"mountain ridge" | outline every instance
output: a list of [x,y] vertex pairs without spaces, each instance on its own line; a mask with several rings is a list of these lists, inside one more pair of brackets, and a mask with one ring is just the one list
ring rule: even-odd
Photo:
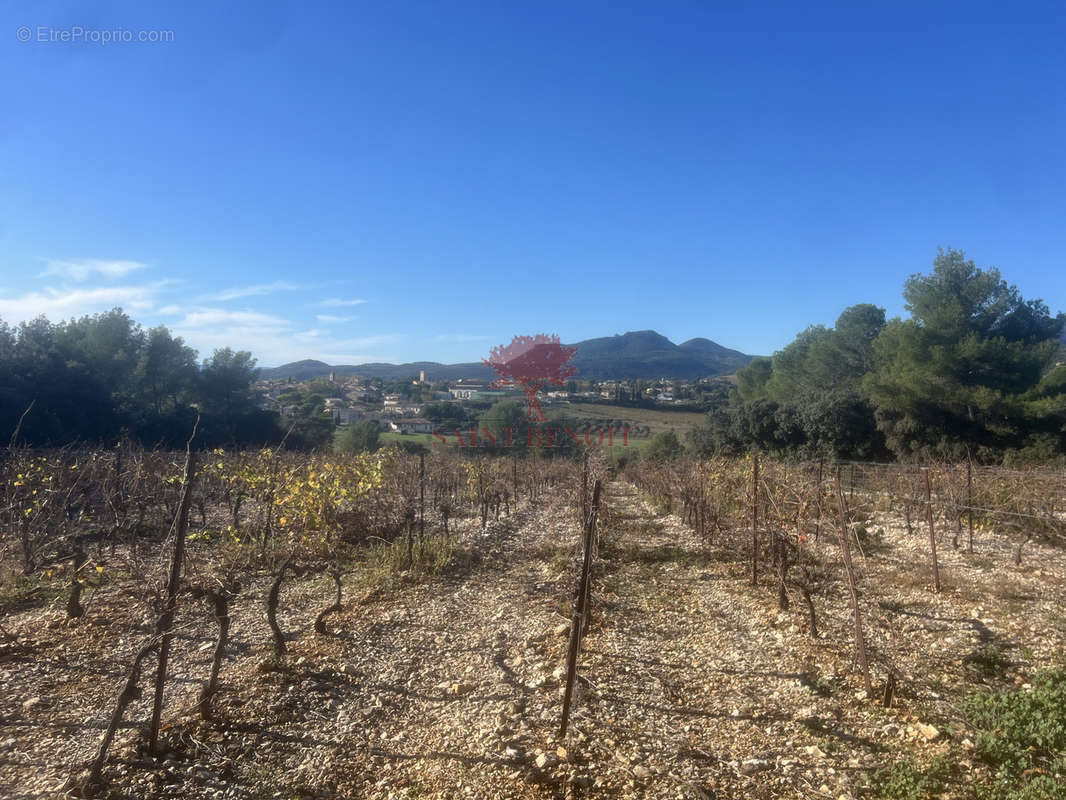
[[[582,380],[679,378],[691,379],[732,373],[749,363],[753,357],[725,347],[705,338],[693,338],[679,345],[653,330],[643,330],[586,340],[565,346],[578,348],[572,363],[578,370],[575,379]],[[315,359],[305,359],[276,367],[260,369],[260,377],[264,379],[292,378],[302,380],[328,376],[331,371],[338,377],[357,375],[374,378],[395,379],[416,376],[423,369],[430,380],[491,379],[497,377],[492,369],[479,362],[450,364],[428,361],[409,362],[404,364],[370,363],[355,365],[331,365]]]

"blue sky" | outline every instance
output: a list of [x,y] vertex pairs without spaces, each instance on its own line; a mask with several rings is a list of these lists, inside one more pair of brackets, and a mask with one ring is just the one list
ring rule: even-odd
[[[375,360],[474,360],[517,333],[556,332],[566,341],[652,327],[676,341],[702,335],[749,353],[772,353],[810,323],[831,323],[845,306],[868,300],[901,314],[904,278],[930,268],[938,245],[957,247],[1058,311],[1066,306],[1066,56],[1066,3],[898,3],[466,3],[462,2],[260,3],[247,4],[42,2],[5,4],[0,19],[0,316],[11,323],[42,313],[55,320],[120,305],[144,325],[167,324],[205,355],[222,344],[252,350],[264,366],[312,356],[336,363]],[[76,31],[170,31],[166,42],[58,42]]]

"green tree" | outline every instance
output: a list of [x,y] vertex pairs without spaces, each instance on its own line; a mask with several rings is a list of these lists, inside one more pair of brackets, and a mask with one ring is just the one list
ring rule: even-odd
[[491,430],[504,430],[508,428],[523,428],[529,423],[526,416],[524,406],[514,400],[504,400],[497,402],[488,410],[481,415],[478,420],[478,425],[483,428]]
[[804,367],[808,389],[823,392],[837,390],[858,390],[865,374],[873,368],[874,358],[873,343],[886,326],[885,309],[869,304],[858,304],[845,309],[838,318],[833,328],[828,330],[810,345]]
[[524,404],[511,400],[497,401],[477,418],[478,442],[483,445],[490,441],[481,431],[486,431],[497,440],[496,449],[504,449],[508,441],[508,430],[510,430],[510,445],[512,450],[525,450],[528,444],[527,431],[530,424]]
[[257,374],[256,361],[248,351],[235,351],[227,347],[215,350],[211,357],[205,360],[199,377],[198,388],[204,441],[213,444],[234,444],[263,438],[267,432],[267,421],[259,411],[252,392],[252,384]]
[[338,429],[334,437],[334,450],[339,453],[371,452],[377,450],[380,445],[380,426],[375,420],[363,420],[358,422]]
[[877,423],[892,450],[901,456],[934,454],[958,458],[970,450],[983,457],[996,458],[1009,448],[1022,447],[1035,432],[1033,421],[1039,409],[1050,404],[1032,394],[1052,362],[1064,321],[1063,315],[1052,317],[1043,301],[1024,301],[1016,287],[1008,285],[997,269],[981,270],[960,251],[952,249],[938,251],[931,275],[915,274],[905,283],[904,296],[911,318],[892,320],[874,342],[875,368],[862,383],[876,410]]
[[472,421],[464,406],[454,402],[428,403],[423,410],[423,416],[434,424],[434,427],[447,431],[453,431],[457,428],[469,427]]
[[817,383],[817,375],[810,367],[812,348],[816,352],[828,350],[833,333],[822,325],[808,327],[795,337],[794,341],[773,355],[770,374],[764,386],[765,396],[777,402],[788,402],[795,398],[820,389]]
[[159,326],[147,332],[137,363],[136,376],[142,395],[157,415],[162,415],[165,410],[177,408],[183,396],[188,395],[195,387],[198,372],[195,351],[186,345],[180,337],[173,337],[167,327]]
[[773,369],[772,359],[764,357],[756,357],[748,365],[737,372],[737,392],[741,401],[752,401],[764,397],[766,393],[766,385],[772,375]]
[[648,459],[658,461],[674,459],[683,454],[684,447],[674,431],[669,430],[657,433],[643,450],[643,456]]
[[78,438],[90,442],[112,439],[121,430],[124,420],[116,399],[118,395],[104,379],[105,367],[97,370],[94,362],[64,328],[40,317],[19,325],[9,370],[12,405],[5,413],[12,431],[21,412],[34,400],[33,413],[28,416],[22,434],[25,443],[41,445],[63,445]]
[[874,361],[873,343],[885,326],[885,310],[870,304],[859,304],[843,310],[832,329],[817,324],[802,331],[795,340],[769,358],[756,359],[737,374],[738,385],[726,406],[711,407],[707,423],[690,434],[690,440],[697,453],[735,453],[753,449],[785,455],[867,458],[884,457],[884,438],[876,426],[873,408],[862,392],[862,379]]
[[55,325],[55,343],[58,350],[72,367],[84,369],[100,381],[114,399],[127,408],[134,403],[137,392],[135,373],[145,338],[142,329],[120,309],[116,308],[107,312]]
[[19,325],[16,330],[0,321],[0,429],[11,431],[32,400],[33,408],[20,433],[20,441],[33,445],[63,445],[75,441],[104,444],[127,434],[149,445],[179,445],[187,439],[196,411],[190,404],[198,402],[204,413],[202,443],[262,443],[280,438],[275,414],[258,408],[250,387],[256,371],[250,354],[221,349],[199,369],[195,352],[163,327],[145,331],[118,308],[107,312],[55,324],[42,317]]
[[252,399],[251,386],[257,375],[256,360],[248,351],[234,351],[228,347],[215,350],[212,356],[204,361],[200,382],[200,397],[206,411],[220,413],[227,416],[234,416],[249,406]]

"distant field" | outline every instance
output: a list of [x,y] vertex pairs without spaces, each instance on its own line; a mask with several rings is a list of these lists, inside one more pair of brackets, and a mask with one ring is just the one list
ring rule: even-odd
[[693,428],[705,422],[705,415],[697,412],[633,408],[621,406],[580,403],[572,403],[567,406],[554,407],[564,414],[590,420],[622,419],[637,425],[646,425],[650,427],[652,434],[671,429],[681,436]]
[[[632,426],[649,426],[652,435],[662,431],[673,430],[683,439],[692,428],[704,423],[705,415],[695,412],[632,408],[622,406],[581,403],[573,403],[568,405],[554,406],[547,409],[549,417],[561,415],[586,421],[593,425],[605,420],[622,420]],[[418,443],[429,446],[440,441],[431,434],[406,434],[390,431],[379,434],[382,444]],[[639,450],[648,444],[650,437],[630,437],[627,447]],[[444,433],[450,445],[456,444],[453,428],[447,428]],[[622,453],[620,434],[614,449]],[[464,432],[470,426],[464,426]]]

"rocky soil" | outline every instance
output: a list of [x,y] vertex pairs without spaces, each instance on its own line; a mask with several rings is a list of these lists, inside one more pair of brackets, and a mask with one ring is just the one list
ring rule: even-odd
[[[814,597],[820,637],[811,639],[806,607],[794,592],[790,609],[781,612],[770,578],[751,588],[743,531],[701,541],[674,516],[657,514],[627,484],[607,487],[593,587],[593,622],[584,641],[574,716],[566,739],[557,739],[570,598],[576,579],[577,522],[545,500],[488,526],[464,528],[468,557],[431,583],[405,584],[387,593],[347,591],[343,610],[327,618],[327,635],[315,635],[310,623],[332,599],[328,577],[291,581],[282,598],[282,627],[292,635],[285,659],[273,660],[262,608],[270,577],[253,579],[231,609],[233,629],[214,721],[202,722],[192,712],[213,648],[214,625],[206,609],[191,605],[182,615],[167,700],[167,759],[154,760],[142,754],[148,698],[134,702],[112,750],[105,796],[137,798],[404,798],[660,797],[665,798],[848,798],[864,796],[871,771],[906,755],[922,761],[949,754],[960,763],[959,797],[982,767],[969,759],[970,741],[955,706],[960,696],[981,686],[1023,684],[1034,668],[1060,659],[1066,637],[1066,554],[1031,543],[1016,566],[1009,539],[983,534],[973,555],[941,545],[943,592],[932,593],[925,539],[888,516],[867,521],[870,536],[856,559],[873,675],[874,696],[868,696],[853,663],[852,620],[834,537],[808,542],[809,556],[826,564],[830,580]],[[3,626],[17,638],[0,648],[0,797],[63,797],[68,779],[95,751],[130,657],[149,632],[153,615],[131,586],[100,591],[83,619],[69,623],[60,604],[7,616]],[[890,669],[899,677],[893,704],[885,709],[881,697]]]

